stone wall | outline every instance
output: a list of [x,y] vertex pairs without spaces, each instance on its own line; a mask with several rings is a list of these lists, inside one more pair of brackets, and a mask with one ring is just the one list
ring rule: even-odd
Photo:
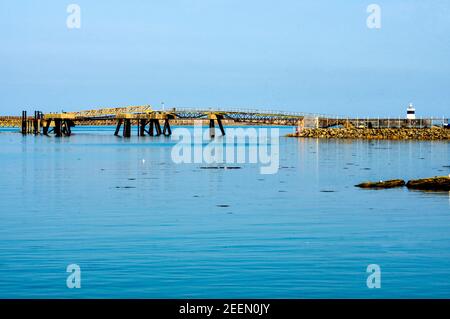
[[436,127],[430,128],[382,128],[378,129],[358,128],[329,128],[303,129],[296,133],[290,134],[287,136],[296,137],[327,138],[354,139],[377,139],[400,140],[450,140],[450,129]]

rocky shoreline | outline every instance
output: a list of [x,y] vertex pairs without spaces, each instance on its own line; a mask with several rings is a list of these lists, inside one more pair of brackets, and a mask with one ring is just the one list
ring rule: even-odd
[[288,136],[293,137],[316,138],[324,138],[328,139],[332,138],[345,139],[375,139],[382,140],[380,139],[391,140],[450,140],[450,129],[439,127],[433,127],[431,128],[364,128],[306,128],[296,133],[288,134]]

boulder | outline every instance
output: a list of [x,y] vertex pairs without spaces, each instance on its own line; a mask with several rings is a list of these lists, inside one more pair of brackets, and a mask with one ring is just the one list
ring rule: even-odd
[[354,186],[364,188],[389,188],[400,187],[405,186],[405,181],[401,179],[394,179],[396,180],[391,180],[375,182],[365,182]]
[[411,180],[405,185],[409,188],[412,189],[425,190],[446,191],[450,191],[450,177],[446,176],[442,176],[438,177],[427,178],[423,179]]

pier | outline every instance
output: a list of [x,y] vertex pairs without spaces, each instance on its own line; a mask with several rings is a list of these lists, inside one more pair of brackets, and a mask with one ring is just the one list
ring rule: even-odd
[[254,125],[280,125],[295,126],[305,117],[304,113],[234,109],[224,110],[220,109],[186,108],[173,108],[167,111],[154,110],[148,105],[144,106],[134,106],[115,108],[105,108],[76,112],[50,113],[45,114],[39,111],[35,111],[33,116],[27,116],[27,112],[23,111],[21,117],[8,116],[0,117],[0,127],[22,127],[21,134],[48,135],[53,134],[57,137],[68,136],[72,134],[71,129],[76,125],[115,125],[114,135],[128,138],[132,136],[134,130],[137,136],[168,136],[172,135],[171,122],[176,121],[190,121],[199,120],[208,122],[210,137],[215,137],[217,128],[220,135],[225,135],[224,121]]
[[149,105],[112,108],[103,108],[74,112],[49,113],[45,114],[36,110],[32,116],[27,116],[27,111],[23,111],[21,116],[0,116],[0,127],[19,127],[23,135],[48,135],[52,134],[57,137],[70,136],[75,125],[108,125],[115,126],[114,135],[127,138],[132,136],[134,130],[137,136],[168,136],[172,135],[171,123],[175,122],[201,120],[209,125],[210,137],[216,137],[216,126],[221,135],[225,135],[224,122],[251,125],[270,125],[293,126],[300,132],[305,128],[324,129],[341,127],[348,128],[366,128],[370,129],[383,128],[430,128],[434,126],[447,127],[449,122],[449,118],[353,118],[307,113],[274,111],[246,109],[194,108],[172,108],[168,110],[155,110]]

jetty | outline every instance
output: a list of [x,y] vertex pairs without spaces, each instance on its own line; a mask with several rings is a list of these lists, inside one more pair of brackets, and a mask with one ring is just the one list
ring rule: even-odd
[[192,108],[182,108],[174,107],[167,110],[155,110],[149,104],[140,106],[134,106],[92,109],[74,112],[44,113],[40,111],[34,111],[31,116],[24,110],[20,116],[0,116],[0,127],[18,127],[22,134],[47,135],[52,134],[57,137],[70,136],[72,132],[72,128],[77,125],[104,125],[115,126],[113,134],[117,136],[130,137],[135,129],[137,136],[168,136],[172,135],[171,123],[183,124],[189,121],[201,120],[209,126],[211,138],[216,135],[216,124],[221,134],[225,135],[224,124],[261,125],[275,125],[296,127],[296,133],[290,136],[305,137],[340,137],[339,134],[343,132],[343,138],[351,137],[366,132],[371,136],[385,136],[384,132],[392,132],[398,129],[422,130],[437,127],[443,128],[448,127],[449,119],[443,118],[367,118],[356,118],[308,113],[253,109]]
[[45,114],[39,111],[34,111],[34,115],[28,116],[27,111],[23,111],[21,116],[0,116],[0,127],[19,127],[22,134],[46,135],[53,134],[58,137],[70,136],[75,125],[115,125],[114,136],[130,137],[132,133],[132,127],[135,126],[137,136],[147,135],[152,136],[168,136],[172,135],[171,122],[190,121],[200,120],[208,122],[211,137],[215,137],[216,123],[222,135],[225,135],[224,122],[241,123],[256,125],[273,125],[296,126],[300,120],[310,115],[302,113],[275,111],[265,111],[245,109],[235,109],[175,108],[168,110],[155,110],[150,105],[133,106],[114,108],[105,108],[74,112],[50,113]]

